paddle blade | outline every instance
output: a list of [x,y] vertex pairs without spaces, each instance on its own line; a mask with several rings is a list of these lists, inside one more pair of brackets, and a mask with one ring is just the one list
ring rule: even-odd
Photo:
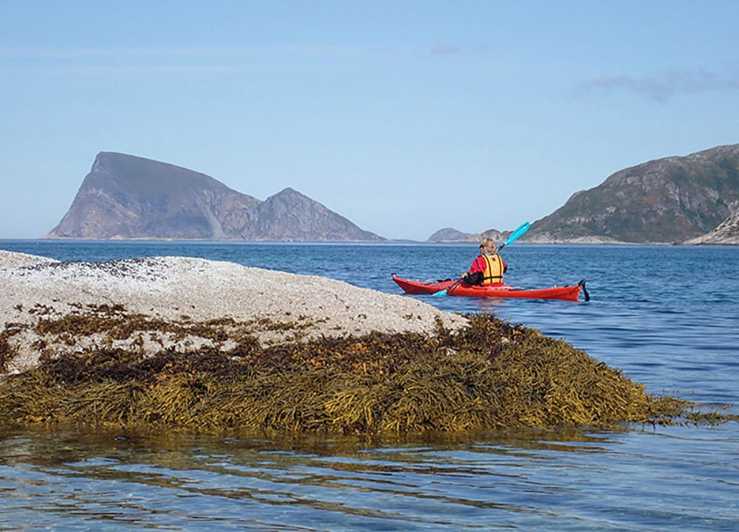
[[530,223],[526,222],[519,227],[508,237],[504,243],[504,245],[509,245],[525,234],[530,228]]
[[445,290],[441,290],[432,294],[432,297],[444,297],[449,295],[449,292],[453,290],[463,282],[464,278],[465,277],[462,277],[454,282],[453,284],[446,289]]

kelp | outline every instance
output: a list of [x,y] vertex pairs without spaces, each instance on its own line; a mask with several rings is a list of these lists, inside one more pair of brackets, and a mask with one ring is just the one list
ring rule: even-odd
[[[137,349],[94,349],[43,360],[38,367],[0,382],[0,423],[20,425],[67,423],[117,428],[180,429],[208,432],[239,431],[323,432],[353,434],[453,433],[511,429],[571,427],[612,428],[628,422],[669,424],[690,414],[692,405],[676,398],[649,396],[641,385],[563,341],[545,337],[537,331],[482,315],[470,317],[469,327],[449,332],[439,323],[433,333],[372,334],[334,338],[305,338],[266,347],[247,334],[234,339],[233,350],[208,347],[192,352],[165,351],[151,357]],[[115,311],[102,318],[109,322],[84,322],[85,330],[121,335],[121,320],[140,319]],[[68,322],[76,326],[82,323],[76,318]]]
[[76,337],[104,334],[111,340],[126,340],[141,332],[169,333],[176,341],[192,336],[208,339],[220,344],[229,339],[242,340],[244,336],[256,331],[269,332],[304,331],[323,320],[313,320],[301,315],[296,318],[279,321],[265,317],[261,317],[245,321],[237,321],[231,318],[222,318],[199,322],[193,321],[188,315],[181,315],[179,319],[167,319],[129,312],[121,305],[86,305],[74,304],[72,312],[59,317],[52,309],[38,305],[29,312],[40,317],[33,330],[40,336],[54,336],[70,340],[70,346]]
[[17,349],[8,341],[13,337],[23,332],[27,327],[23,324],[10,322],[6,324],[2,331],[0,331],[0,374],[7,372],[9,364],[17,354]]

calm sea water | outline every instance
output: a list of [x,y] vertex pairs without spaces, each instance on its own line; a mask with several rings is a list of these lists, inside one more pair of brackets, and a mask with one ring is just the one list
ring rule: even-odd
[[[296,441],[178,435],[136,436],[29,431],[0,435],[0,527],[106,528],[373,529],[478,528],[655,530],[665,528],[739,530],[739,423],[713,427],[629,427],[621,432],[511,435],[491,434],[461,438],[429,437],[422,440],[369,442],[335,439]],[[652,393],[667,393],[711,405],[729,404],[729,411],[739,414],[739,248],[595,246],[513,246],[504,251],[511,266],[507,281],[526,288],[587,280],[593,297],[590,303],[503,301],[424,297],[425,301],[450,311],[491,313],[565,339],[644,384]],[[466,269],[476,249],[468,246],[218,244],[214,243],[94,243],[27,241],[0,241],[0,248],[68,260],[98,260],[161,255],[195,256],[299,273],[319,274],[391,293],[400,292],[390,279],[391,272],[423,279],[448,278]]]

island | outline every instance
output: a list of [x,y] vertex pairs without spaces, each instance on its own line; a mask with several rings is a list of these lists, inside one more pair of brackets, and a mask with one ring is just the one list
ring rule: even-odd
[[102,152],[97,155],[70,208],[58,225],[48,233],[47,238],[82,239],[169,239],[269,241],[338,241],[381,242],[384,238],[360,228],[351,221],[292,188],[288,187],[263,201],[232,189],[208,175],[167,163],[117,152]]

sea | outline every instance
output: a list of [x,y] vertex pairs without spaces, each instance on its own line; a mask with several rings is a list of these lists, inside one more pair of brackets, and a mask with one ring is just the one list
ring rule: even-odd
[[[141,435],[63,430],[28,430],[0,433],[0,529],[77,529],[340,530],[511,529],[534,530],[739,530],[739,423],[731,422],[716,426],[676,426],[628,425],[612,431],[564,431],[416,436],[366,440],[337,437],[204,436],[177,432]],[[515,244],[503,251],[510,266],[506,282],[519,287],[543,287],[587,280],[590,302],[487,300],[447,297],[412,296],[450,312],[491,314],[564,339],[644,385],[649,393],[672,395],[700,403],[704,407],[739,415],[739,248],[666,246],[551,246]],[[468,268],[477,251],[472,245],[375,244],[371,245],[174,242],[5,241],[0,248],[71,261],[101,261],[149,256],[193,256],[303,274],[316,274],[399,295],[390,274],[426,280],[455,277]]]

